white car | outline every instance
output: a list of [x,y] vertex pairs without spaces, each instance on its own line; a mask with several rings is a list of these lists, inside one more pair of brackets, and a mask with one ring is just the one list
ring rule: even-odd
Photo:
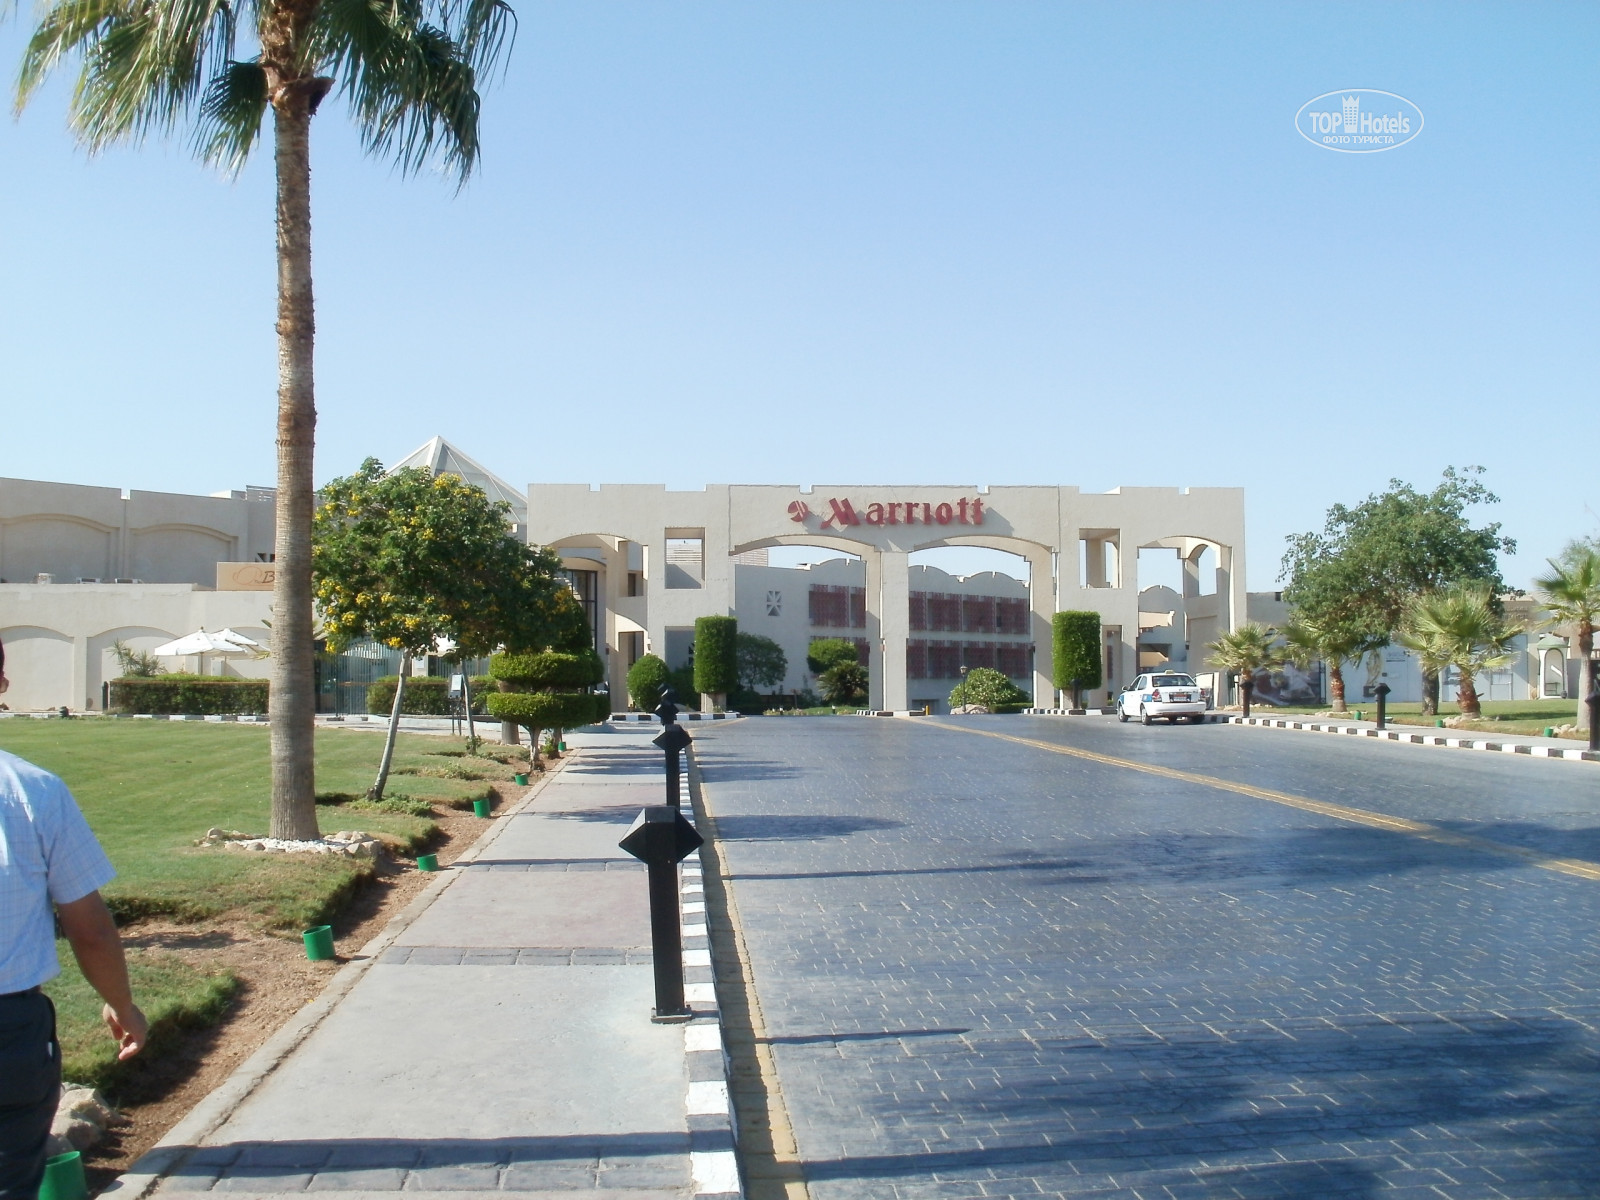
[[1126,722],[1133,716],[1139,717],[1144,725],[1150,725],[1155,718],[1163,717],[1173,724],[1183,716],[1198,724],[1208,707],[1208,696],[1189,674],[1166,671],[1141,675],[1117,696],[1115,707],[1120,721]]

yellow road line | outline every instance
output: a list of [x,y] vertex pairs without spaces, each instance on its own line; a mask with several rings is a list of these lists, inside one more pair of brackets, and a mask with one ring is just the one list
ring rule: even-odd
[[1082,748],[953,724],[944,724],[939,727],[998,739],[1076,758],[1256,798],[1348,822],[1399,833],[1448,846],[1481,851],[1518,859],[1534,867],[1600,882],[1600,865],[1583,860],[1556,857],[1534,850],[1442,829],[1438,826],[1197,773],[1093,752]]

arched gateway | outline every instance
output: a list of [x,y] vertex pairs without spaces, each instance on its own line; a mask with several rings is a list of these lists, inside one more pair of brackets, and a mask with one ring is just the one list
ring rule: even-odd
[[[940,681],[953,646],[1016,677],[1042,707],[1052,706],[1051,615],[1062,610],[1098,610],[1104,625],[1109,688],[1136,672],[1140,616],[1136,579],[1123,569],[1123,549],[1169,545],[1188,557],[1210,547],[1216,555],[1216,597],[1189,612],[1188,638],[1195,648],[1245,619],[1243,489],[1126,488],[1086,495],[1074,487],[822,486],[713,485],[698,491],[670,491],[661,485],[535,485],[528,489],[528,540],[559,550],[594,615],[614,695],[623,696],[626,668],[644,651],[681,659],[697,616],[736,615],[743,629],[765,633],[775,620],[801,637],[852,636],[867,650],[873,708],[909,708],[920,680]],[[909,554],[942,546],[979,546],[1020,554],[1030,566],[1025,595],[989,595],[953,585],[950,593],[917,591]],[[792,570],[792,588],[760,562],[766,548],[797,544],[837,549],[861,561]],[[929,635],[943,632],[977,636],[964,642]]]

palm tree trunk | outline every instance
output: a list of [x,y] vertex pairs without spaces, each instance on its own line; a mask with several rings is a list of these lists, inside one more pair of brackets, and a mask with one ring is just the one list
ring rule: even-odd
[[1422,716],[1436,716],[1438,711],[1440,692],[1440,676],[1438,670],[1423,666],[1422,671]]
[[1587,731],[1590,727],[1590,713],[1588,698],[1596,685],[1594,662],[1592,655],[1595,629],[1593,625],[1583,622],[1578,625],[1576,641],[1580,661],[1577,713],[1575,724],[1577,731]]
[[1464,669],[1459,669],[1458,696],[1458,704],[1462,718],[1477,720],[1481,718],[1481,705],[1479,697],[1475,689],[1473,675]]
[[374,783],[367,793],[367,800],[381,802],[391,766],[406,682],[411,670],[412,657],[408,652],[402,655],[402,661],[396,686],[386,738],[377,776]]
[[1331,710],[1340,713],[1347,711],[1346,690],[1341,664],[1336,660],[1328,663],[1329,693]]
[[272,789],[271,836],[305,841],[319,836],[315,806],[314,747],[315,706],[311,546],[315,412],[313,378],[314,319],[310,235],[309,107],[301,96],[273,110],[277,185],[278,343],[279,369],[273,654],[270,706]]

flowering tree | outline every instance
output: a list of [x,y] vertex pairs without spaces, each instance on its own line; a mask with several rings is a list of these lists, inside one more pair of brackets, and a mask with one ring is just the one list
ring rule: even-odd
[[429,653],[446,638],[464,655],[482,655],[505,645],[551,644],[587,627],[580,604],[560,575],[559,559],[550,551],[530,548],[512,535],[508,505],[490,501],[482,490],[449,473],[435,476],[425,468],[406,468],[387,475],[376,459],[367,459],[356,474],[333,480],[322,490],[313,523],[314,586],[330,648],[336,650],[356,638],[367,637],[401,651],[403,660],[381,763],[369,797],[380,798],[386,784],[411,658]]

